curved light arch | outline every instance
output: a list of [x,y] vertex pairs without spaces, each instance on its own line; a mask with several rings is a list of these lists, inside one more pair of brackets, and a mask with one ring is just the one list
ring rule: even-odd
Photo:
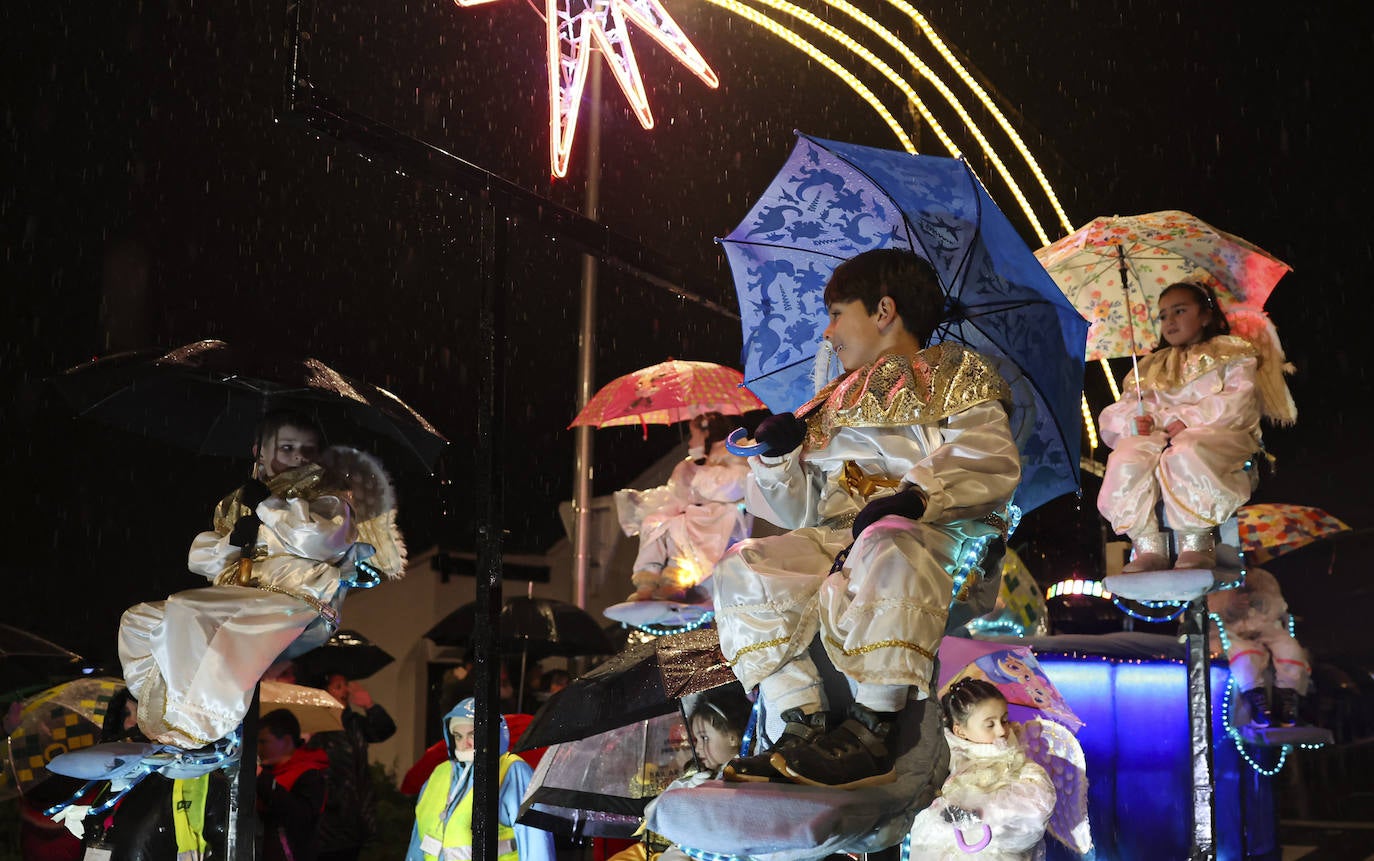
[[1023,156],[1054,210],[1066,235],[1075,229],[1040,166],[1019,134],[984,89],[951,52],[935,30],[918,10],[905,0],[887,0],[888,3],[908,16],[961,80],[990,112],[999,126]]
[[875,110],[894,133],[906,151],[916,153],[915,145],[901,125],[876,95],[845,67],[794,31],[755,9],[735,0],[705,0],[707,2],[725,9],[781,38],[819,63],[838,77]]
[[[1049,244],[1050,240],[1024,193],[1001,158],[952,90],[892,32],[845,0],[824,0],[828,5],[858,22],[900,53],[907,62],[941,94],[973,136],[1020,206],[1042,244]],[[807,11],[786,0],[754,0],[760,3],[793,16],[839,42],[861,58],[898,88],[913,103],[952,156],[961,158],[962,152],[931,114],[909,83],[884,62],[846,34]]]

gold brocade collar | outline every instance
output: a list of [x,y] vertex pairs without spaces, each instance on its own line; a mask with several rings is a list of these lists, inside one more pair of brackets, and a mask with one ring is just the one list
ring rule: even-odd
[[[302,498],[308,501],[323,495],[340,493],[339,488],[332,486],[337,482],[326,482],[325,468],[319,464],[311,463],[278,474],[266,482],[271,495],[283,499]],[[241,501],[242,486],[231,492],[218,503],[213,518],[213,529],[222,534],[227,534],[240,517],[253,513],[251,509]]]
[[[1237,336],[1219,335],[1202,343],[1183,348],[1169,347],[1143,357],[1139,362],[1140,389],[1151,391],[1169,391],[1177,389],[1217,369],[1244,359],[1258,357],[1258,350],[1248,341]],[[1134,371],[1127,374],[1122,386],[1124,392],[1135,388]]]
[[812,449],[827,446],[837,429],[847,427],[893,427],[934,423],[975,405],[992,400],[1010,401],[1010,391],[1005,381],[986,358],[955,343],[946,342],[909,354],[889,354],[834,381],[795,413],[807,422],[807,446]]
[[299,467],[282,472],[271,478],[266,482],[271,495],[286,499],[300,498],[309,500],[325,495],[337,495],[341,490],[337,481],[326,482],[326,468],[318,463],[310,463]]

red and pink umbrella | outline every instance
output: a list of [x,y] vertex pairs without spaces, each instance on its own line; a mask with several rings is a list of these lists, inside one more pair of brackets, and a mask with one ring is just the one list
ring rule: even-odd
[[711,411],[731,415],[766,408],[750,390],[741,387],[743,379],[741,372],[714,363],[690,361],[669,360],[617,378],[597,392],[568,427],[591,426],[600,428],[625,425],[674,424]]

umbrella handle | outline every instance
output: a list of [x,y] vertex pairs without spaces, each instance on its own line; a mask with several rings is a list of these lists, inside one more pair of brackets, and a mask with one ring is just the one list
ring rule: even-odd
[[741,441],[747,438],[747,430],[742,427],[734,430],[727,436],[725,443],[727,450],[734,454],[745,457],[768,454],[771,450],[767,444],[762,442],[742,443]]
[[959,826],[953,824],[956,842],[960,851],[966,854],[975,854],[980,852],[991,843],[992,833],[989,825],[983,823],[980,827],[982,832],[980,837],[972,842],[967,842]]

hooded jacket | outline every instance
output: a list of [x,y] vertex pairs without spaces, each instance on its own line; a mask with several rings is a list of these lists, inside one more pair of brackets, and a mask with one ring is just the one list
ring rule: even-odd
[[[442,718],[442,732],[450,759],[438,766],[422,788],[417,803],[417,816],[405,861],[426,861],[439,856],[433,849],[433,838],[426,839],[426,835],[446,830],[442,827],[472,792],[473,763],[458,761],[449,722],[455,718],[470,720],[474,718],[474,700],[470,697],[460,702]],[[555,855],[552,833],[516,823],[520,805],[530,781],[532,770],[523,760],[509,752],[509,730],[503,717],[500,722],[498,751],[504,776],[499,789],[498,824],[512,829],[520,861],[554,861]],[[430,810],[436,810],[438,822],[421,822]],[[433,793],[445,793],[442,803]],[[470,846],[471,834],[467,832],[465,843]],[[445,835],[453,843],[454,834],[450,832]]]

